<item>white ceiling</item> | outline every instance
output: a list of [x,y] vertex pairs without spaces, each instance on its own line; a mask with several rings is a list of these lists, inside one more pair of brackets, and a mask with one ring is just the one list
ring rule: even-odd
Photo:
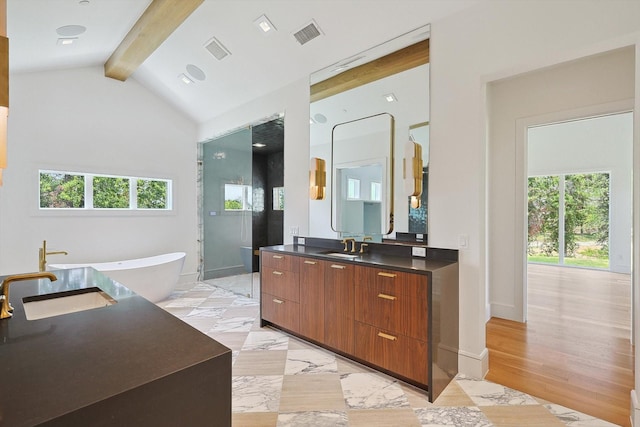
[[[475,0],[205,0],[203,4],[151,55],[131,77],[168,100],[199,123],[301,79],[308,79],[310,74],[400,35],[482,1]],[[102,66],[149,4],[151,0],[89,0],[88,4],[75,0],[7,0],[7,30],[10,41],[10,72],[17,73],[75,67]],[[65,25],[82,25],[88,29],[72,46],[58,46],[56,29]],[[313,19],[325,34],[301,46],[292,34],[309,23]],[[186,85],[178,79],[178,75],[186,72],[186,64],[194,64],[204,71],[207,80]],[[219,62],[203,46],[215,36],[232,54]],[[264,36],[253,21],[265,13],[278,31]]]

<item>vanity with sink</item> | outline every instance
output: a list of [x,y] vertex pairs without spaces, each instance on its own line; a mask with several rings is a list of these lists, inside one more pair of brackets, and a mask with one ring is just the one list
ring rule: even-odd
[[364,253],[345,251],[340,240],[306,237],[304,245],[297,243],[301,238],[295,237],[293,245],[270,246],[261,249],[261,324],[275,327],[403,380],[427,391],[429,399],[432,403],[458,372],[458,252],[454,250],[426,248],[426,257],[413,257],[412,245],[395,245],[369,242]]
[[10,301],[13,308],[12,317],[0,321],[0,426],[26,426],[145,425],[164,426],[187,425],[231,425],[231,350],[92,268],[78,268],[55,271],[58,280],[36,279],[13,282],[10,288]]

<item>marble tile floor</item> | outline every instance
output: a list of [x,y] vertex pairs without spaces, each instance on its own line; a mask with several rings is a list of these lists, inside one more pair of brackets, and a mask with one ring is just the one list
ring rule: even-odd
[[260,426],[286,427],[291,426],[364,426],[368,427],[383,426],[474,426],[573,426],[594,427],[614,425],[609,423],[536,398],[491,382],[458,376],[445,390],[434,403],[429,403],[424,392],[386,375],[271,328],[259,328],[259,301],[204,282],[184,286],[158,305],[197,329],[230,348],[233,356],[232,400],[233,426],[249,427]]

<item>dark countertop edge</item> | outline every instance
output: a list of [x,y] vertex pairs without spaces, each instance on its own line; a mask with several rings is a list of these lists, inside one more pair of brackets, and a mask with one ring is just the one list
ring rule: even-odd
[[[15,309],[12,318],[0,320],[0,363],[5,366],[3,380],[4,392],[0,391],[0,413],[4,419],[0,423],[17,421],[16,415],[29,413],[29,418],[22,420],[28,424],[45,422],[171,375],[220,356],[231,353],[230,349],[165,310],[91,268],[56,270],[57,281],[35,280],[16,282],[10,288],[10,300]],[[96,286],[119,302],[111,306],[37,320],[26,320],[22,298],[82,289]],[[101,359],[106,352],[109,359],[106,369],[96,368],[111,379],[97,382],[103,385],[97,392],[90,377],[85,385],[80,385],[76,372],[87,372],[93,362]],[[34,396],[33,405],[42,409],[38,415],[31,409],[24,413],[32,399],[18,403],[14,399],[27,396],[25,387],[16,387],[16,396],[10,391],[24,378],[15,375],[28,371],[44,379],[26,382],[40,387],[28,394]],[[82,399],[69,399],[68,395],[58,393],[60,384],[65,384],[75,391],[91,387]],[[112,329],[105,338],[113,340],[114,349],[104,342],[96,346],[95,336],[102,327]],[[156,342],[153,349],[160,352],[151,356],[140,348],[135,351],[135,346],[151,340]],[[188,339],[193,345],[189,352],[177,351],[163,341],[174,339],[178,346],[186,345]],[[129,361],[123,365],[136,366],[144,371],[131,375],[122,371],[123,361]],[[65,378],[49,390],[42,389],[52,384],[52,371]],[[68,366],[56,365],[56,370],[50,370],[47,362],[69,360]],[[77,345],[81,335],[91,339],[85,351]],[[60,397],[42,401],[36,397],[42,394]],[[143,324],[143,329],[137,332],[128,325]],[[94,358],[83,358],[87,350]],[[55,399],[64,400],[62,404],[54,404]],[[140,365],[141,359],[147,362],[145,368]],[[73,335],[59,335],[67,331]],[[149,335],[155,333],[157,340]]]
[[343,245],[338,241],[339,248],[329,243],[325,246],[310,246],[309,244],[301,245],[291,244],[262,247],[261,250],[282,252],[300,256],[306,256],[332,262],[349,264],[370,266],[420,274],[428,274],[439,269],[456,263],[457,261],[446,259],[414,257],[410,255],[401,255],[371,251],[353,260],[346,258],[337,257],[323,254],[328,251],[343,253]]

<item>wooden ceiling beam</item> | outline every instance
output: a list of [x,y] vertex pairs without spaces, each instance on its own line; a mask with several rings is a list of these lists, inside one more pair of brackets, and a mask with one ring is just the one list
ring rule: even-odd
[[335,76],[315,84],[310,87],[310,102],[314,102],[328,97],[380,79],[415,67],[429,63],[429,40],[427,39],[372,61],[343,72]]
[[204,0],[153,0],[104,65],[105,76],[122,81],[124,81],[149,57],[190,14],[202,4]]

